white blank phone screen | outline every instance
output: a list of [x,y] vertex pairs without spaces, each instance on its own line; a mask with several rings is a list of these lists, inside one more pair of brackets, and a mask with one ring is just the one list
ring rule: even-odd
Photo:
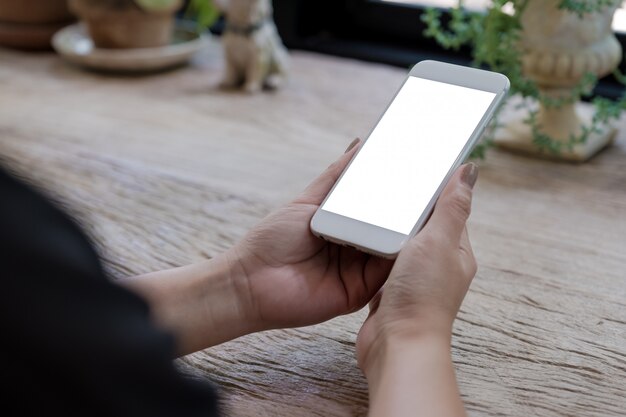
[[406,82],[322,208],[324,210],[407,235],[411,232],[455,161],[458,157],[496,96],[494,93],[424,79],[411,76]]

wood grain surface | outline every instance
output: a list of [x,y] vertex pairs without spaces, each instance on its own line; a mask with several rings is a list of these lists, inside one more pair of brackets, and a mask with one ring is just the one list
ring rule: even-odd
[[[299,52],[293,54],[293,78],[282,92],[254,96],[216,91],[222,66],[219,49],[215,44],[188,68],[142,77],[96,75],[67,65],[53,54],[27,54],[0,49],[0,155],[17,171],[32,180],[79,218],[97,244],[114,279],[210,258],[231,245],[255,222],[294,196],[342,152],[355,136],[365,136],[406,74],[401,69]],[[480,268],[454,329],[453,354],[464,399],[472,416],[626,416],[626,124],[617,144],[585,165],[558,164],[492,151],[482,166],[469,228]],[[316,326],[255,334],[181,359],[179,366],[199,377],[211,380],[219,387],[227,416],[361,416],[367,412],[367,386],[355,363],[354,340],[366,311]]]

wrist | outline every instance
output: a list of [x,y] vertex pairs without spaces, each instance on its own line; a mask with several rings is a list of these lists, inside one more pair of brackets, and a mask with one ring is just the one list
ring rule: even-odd
[[438,361],[442,363],[451,362],[451,335],[441,332],[424,332],[408,333],[395,333],[380,340],[368,360],[367,367],[364,372],[368,381],[370,395],[373,399],[377,394],[381,386],[388,380],[395,380],[395,375],[404,372],[420,372],[413,367],[421,367],[420,363]]
[[227,270],[230,296],[237,307],[239,314],[240,320],[247,323],[251,333],[266,330],[269,328],[262,317],[259,313],[258,303],[253,291],[251,283],[253,279],[252,274],[252,268],[248,267],[249,263],[246,259],[245,254],[239,247],[235,246],[215,259],[222,263]]
[[122,284],[140,294],[150,303],[151,313],[157,325],[173,333],[177,341],[179,355],[187,354],[260,330],[260,324],[253,314],[249,299],[240,287],[244,276],[230,253],[225,253],[210,260],[171,270],[161,271],[125,280]]
[[379,353],[368,372],[370,407],[369,416],[415,416],[418,409],[418,415],[462,417],[466,415],[463,403],[460,396],[450,352],[450,337],[437,331],[414,335],[394,335],[381,344]]
[[226,326],[231,328],[228,340],[251,333],[265,330],[265,326],[257,311],[256,302],[250,287],[250,278],[236,250],[232,249],[210,260],[206,266],[207,273],[202,292],[205,296],[206,314],[207,322],[214,323],[216,328]]
[[391,362],[399,358],[409,363],[411,362],[411,358],[428,347],[437,346],[440,352],[450,355],[451,341],[451,329],[449,330],[434,327],[428,328],[422,328],[403,326],[397,324],[390,328],[380,331],[367,352],[367,356],[363,361],[363,372],[371,385],[375,385]]

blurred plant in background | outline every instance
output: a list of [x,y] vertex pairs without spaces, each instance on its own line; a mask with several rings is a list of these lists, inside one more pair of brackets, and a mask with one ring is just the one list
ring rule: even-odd
[[[567,94],[558,96],[544,93],[536,81],[525,75],[523,62],[524,54],[522,46],[523,28],[522,17],[528,5],[532,0],[493,0],[487,10],[478,12],[468,11],[460,0],[458,6],[450,10],[449,19],[445,24],[440,9],[429,8],[422,19],[426,25],[425,35],[434,39],[446,49],[456,50],[467,45],[472,51],[473,65],[490,69],[507,75],[511,82],[511,93],[519,95],[524,99],[522,105],[529,115],[524,121],[531,129],[534,143],[539,149],[555,155],[572,149],[577,145],[586,143],[591,134],[600,134],[608,123],[617,119],[626,107],[626,97],[616,101],[598,97],[592,100],[595,111],[590,123],[584,126],[579,134],[573,134],[566,140],[557,140],[544,133],[538,120],[537,104],[549,109],[555,109],[578,102],[583,97],[589,98],[598,80],[597,75],[590,71],[585,73],[574,86],[569,87]],[[556,7],[562,11],[572,13],[582,20],[593,14],[602,13],[612,7],[616,7],[616,0],[559,0]],[[497,120],[481,144],[477,146],[473,156],[483,158],[487,149],[493,145],[495,132],[499,126]],[[621,82],[626,80],[616,69],[615,77]]]
[[180,0],[134,0],[137,5],[144,10],[151,12],[156,12],[170,10],[177,7],[180,7]]
[[[197,31],[202,32],[211,27],[217,20],[220,16],[220,11],[213,0],[189,0],[185,15],[186,17],[193,20],[197,23]],[[156,1],[160,0],[153,0]]]

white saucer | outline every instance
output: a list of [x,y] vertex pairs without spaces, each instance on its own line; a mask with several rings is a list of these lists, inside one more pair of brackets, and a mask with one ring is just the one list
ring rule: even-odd
[[188,62],[192,56],[204,47],[207,39],[205,35],[199,35],[195,32],[179,26],[176,27],[172,43],[163,47],[128,49],[104,49],[95,47],[83,24],[74,24],[58,31],[54,36],[52,40],[53,47],[63,58],[77,65],[93,69],[104,71],[135,72],[154,71],[177,66]]

